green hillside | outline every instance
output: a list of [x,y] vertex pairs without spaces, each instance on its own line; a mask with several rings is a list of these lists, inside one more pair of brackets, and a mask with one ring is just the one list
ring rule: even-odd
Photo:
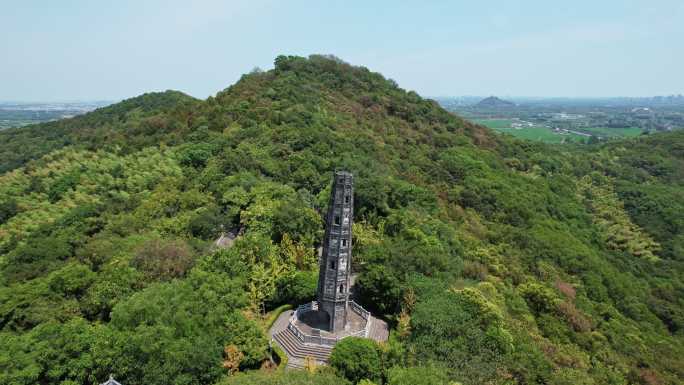
[[[464,120],[377,74],[334,58],[314,55],[308,58],[279,56],[272,71],[245,74],[237,83],[207,100],[196,100],[178,92],[148,94],[71,119],[0,132],[0,308],[0,384],[98,384],[112,374],[123,384],[342,384],[364,377],[376,384],[644,384],[684,383],[684,180],[684,132],[650,135],[601,145],[559,146],[517,140]],[[358,346],[365,354],[349,358],[340,350],[337,365],[312,374],[274,370],[265,329],[268,312],[283,304],[299,304],[314,297],[317,275],[316,248],[321,242],[332,173],[339,168],[355,174],[354,263],[363,305],[391,323],[391,341],[381,346]],[[231,249],[216,250],[212,247],[222,228],[243,231]]]
[[52,151],[68,146],[72,146],[92,149],[118,145],[133,149],[139,149],[164,142],[178,144],[178,132],[181,128],[177,123],[188,118],[178,114],[187,114],[198,101],[178,91],[168,91],[160,93],[149,93],[82,115],[73,118],[39,124],[27,127],[3,130],[0,134],[0,172],[4,172],[20,166],[31,160],[47,154]]

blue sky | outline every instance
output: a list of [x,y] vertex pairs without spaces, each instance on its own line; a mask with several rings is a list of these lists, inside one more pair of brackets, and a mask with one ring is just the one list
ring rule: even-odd
[[268,70],[278,54],[308,55],[312,53],[331,53],[353,64],[362,65],[396,80],[401,86],[427,96],[466,95],[537,96],[641,96],[684,93],[684,1],[647,0],[499,1],[313,1],[127,0],[107,1],[85,0],[0,0],[0,99],[33,101],[119,99],[154,90],[176,89],[204,99],[237,81],[242,74],[257,66]]

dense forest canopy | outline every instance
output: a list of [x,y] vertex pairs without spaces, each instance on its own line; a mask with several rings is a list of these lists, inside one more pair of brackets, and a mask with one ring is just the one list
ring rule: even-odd
[[[200,101],[175,91],[147,94],[70,119],[0,132],[0,384],[96,384],[112,374],[123,384],[407,384],[459,382],[465,384],[667,384],[684,382],[684,164],[684,132],[672,132],[589,146],[557,146],[519,141],[465,121],[380,75],[329,56],[277,57],[273,71],[254,71],[215,96]],[[332,173],[339,168],[355,173],[354,267],[363,305],[389,321],[393,331],[387,344],[350,340],[333,351],[330,367],[311,373],[260,370],[271,358],[266,330],[271,309],[312,299],[316,288],[317,258]],[[229,228],[241,233],[230,249],[215,249],[212,241]]]

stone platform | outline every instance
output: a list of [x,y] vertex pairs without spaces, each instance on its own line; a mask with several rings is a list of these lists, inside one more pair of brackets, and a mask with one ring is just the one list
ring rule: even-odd
[[367,324],[367,320],[357,313],[353,311],[349,311],[347,317],[347,324],[344,331],[333,333],[327,331],[329,317],[324,311],[318,310],[314,310],[305,312],[293,320],[298,329],[304,333],[310,335],[319,335],[330,338],[342,338],[351,335],[356,335],[365,334],[365,328]]
[[347,326],[344,331],[333,333],[323,329],[327,326],[327,314],[318,310],[315,302],[300,306],[297,310],[284,312],[275,322],[269,332],[272,342],[279,344],[288,356],[288,368],[302,368],[307,357],[311,357],[319,365],[326,365],[335,344],[344,338],[354,336],[370,338],[380,342],[386,341],[389,335],[389,329],[387,323],[373,316],[351,300],[348,315]]

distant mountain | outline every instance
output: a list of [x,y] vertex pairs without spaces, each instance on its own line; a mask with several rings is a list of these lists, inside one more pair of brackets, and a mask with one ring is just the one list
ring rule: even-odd
[[476,107],[496,108],[505,107],[511,107],[515,106],[515,103],[509,101],[503,100],[495,96],[491,96],[482,100],[476,104]]

